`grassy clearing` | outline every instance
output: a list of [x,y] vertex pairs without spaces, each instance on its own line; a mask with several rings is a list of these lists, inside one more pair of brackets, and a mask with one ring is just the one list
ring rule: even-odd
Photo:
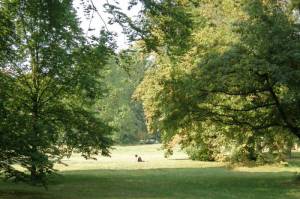
[[[117,199],[137,199],[146,198],[151,199],[168,198],[173,199],[178,198],[229,199],[239,198],[258,199],[300,199],[300,184],[294,184],[295,172],[300,172],[299,161],[295,158],[288,167],[275,166],[267,166],[251,168],[242,167],[229,170],[225,168],[225,164],[219,163],[191,161],[186,159],[186,155],[181,152],[177,152],[170,159],[165,159],[159,145],[145,145],[143,146],[138,146],[116,147],[112,154],[112,158],[100,158],[96,161],[85,161],[76,154],[70,159],[64,161],[69,164],[69,167],[57,166],[61,171],[62,176],[53,178],[50,183],[49,190],[33,187],[24,184],[0,183],[0,199],[98,199],[102,198]],[[135,161],[134,154],[139,154],[147,162],[139,163]]]

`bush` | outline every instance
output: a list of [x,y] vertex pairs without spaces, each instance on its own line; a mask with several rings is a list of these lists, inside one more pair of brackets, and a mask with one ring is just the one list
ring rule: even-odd
[[206,146],[202,145],[203,146],[190,146],[186,148],[186,153],[188,154],[189,158],[193,160],[210,161],[215,161],[214,152],[215,151],[211,150]]

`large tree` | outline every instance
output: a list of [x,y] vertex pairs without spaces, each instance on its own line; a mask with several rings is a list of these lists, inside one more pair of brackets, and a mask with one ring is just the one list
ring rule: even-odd
[[[196,4],[192,1],[177,1],[152,2],[156,7],[150,6],[147,17],[156,22],[150,29],[150,38],[157,34],[156,41],[157,63],[155,68],[150,69],[144,80],[137,90],[136,97],[143,102],[149,127],[159,129],[164,135],[166,143],[178,134],[188,143],[195,138],[194,133],[202,134],[209,129],[213,129],[211,140],[224,135],[239,146],[246,144],[248,151],[251,155],[251,150],[269,139],[274,140],[277,135],[300,137],[299,99],[299,47],[300,43],[299,32],[299,26],[294,14],[285,1],[236,1],[232,0],[220,1],[200,1]],[[167,21],[171,21],[178,18],[179,14],[190,20],[191,24],[180,23],[168,25]],[[152,15],[151,10],[160,11],[160,15]],[[158,8],[168,9],[168,13]],[[171,40],[179,37],[184,40]],[[187,31],[183,32],[185,26]],[[242,144],[239,140],[244,140]]]
[[74,151],[80,152],[84,157],[88,158],[101,152],[102,155],[109,155],[109,148],[112,144],[110,136],[111,128],[99,118],[99,113],[91,108],[95,101],[102,95],[102,84],[99,80],[101,70],[105,65],[111,51],[107,44],[109,37],[103,30],[100,37],[87,40],[80,29],[71,0],[58,1],[54,0],[5,0],[0,2],[0,45],[0,116],[0,169],[7,178],[13,178],[17,180],[29,180],[34,183],[45,183],[46,175],[54,171],[53,166],[65,156],[70,154]]

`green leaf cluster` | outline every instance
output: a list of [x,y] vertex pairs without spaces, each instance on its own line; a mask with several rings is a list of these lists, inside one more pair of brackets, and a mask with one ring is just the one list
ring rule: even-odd
[[71,0],[57,1],[35,0],[30,1],[16,0],[5,0],[0,2],[0,90],[0,171],[8,178],[46,185],[47,175],[55,171],[53,167],[55,163],[59,163],[63,157],[69,156],[74,152],[80,152],[84,157],[89,158],[99,153],[108,156],[110,146],[112,145],[111,134],[112,128],[99,117],[99,113],[92,108],[95,103],[102,95],[103,82],[100,77],[103,69],[112,53],[112,51],[108,46],[110,35],[102,31],[99,37],[86,39],[81,30]]
[[[156,49],[156,61],[155,66],[148,70],[145,77],[136,90],[135,97],[142,101],[149,129],[158,129],[162,134],[167,149],[175,137],[180,136],[179,142],[185,148],[193,146],[199,151],[203,150],[207,153],[205,159],[213,160],[222,154],[238,161],[252,160],[259,161],[266,161],[273,160],[289,151],[295,139],[300,137],[300,108],[299,55],[300,43],[298,18],[286,2],[269,0],[241,1],[232,0],[218,1],[201,0],[196,4],[189,1],[181,1],[175,2],[163,1],[157,5],[166,5],[170,12],[174,12],[174,5],[187,14],[191,24],[183,23],[179,25],[172,22],[172,29],[178,28],[178,31],[163,31],[169,28],[166,22],[162,28],[158,25],[151,29],[154,33],[158,32],[156,28],[160,30],[158,34],[161,38],[176,38],[181,35],[180,30],[184,24],[189,31],[188,37],[181,37],[175,45],[171,40],[163,39]],[[150,16],[150,20],[154,19],[164,22],[165,16]],[[176,19],[176,15],[165,13],[167,17]]]
[[108,91],[104,97],[98,101],[96,108],[101,110],[100,115],[106,121],[114,128],[113,137],[114,141],[119,144],[132,144],[137,143],[141,140],[144,140],[148,137],[144,119],[143,109],[141,103],[136,101],[132,100],[132,95],[136,87],[140,82],[143,77],[147,62],[140,51],[136,48],[132,47],[131,49],[123,51],[116,55],[115,59],[111,59],[108,65],[106,73],[104,75],[104,80],[106,83]]

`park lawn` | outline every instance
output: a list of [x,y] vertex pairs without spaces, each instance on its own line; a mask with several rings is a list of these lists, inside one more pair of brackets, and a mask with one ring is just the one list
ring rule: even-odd
[[[178,151],[171,157],[167,159],[163,157],[163,152],[159,149],[161,145],[144,145],[136,146],[116,147],[112,154],[111,158],[100,158],[96,161],[84,160],[75,154],[71,159],[64,161],[70,165],[67,167],[57,166],[61,175],[52,178],[47,190],[22,184],[23,183],[16,184],[8,182],[0,182],[0,199],[99,199],[103,198],[116,199],[140,199],[144,198],[151,199],[181,199],[185,198],[210,199],[278,199],[300,199],[300,185],[295,180],[295,172],[300,172],[298,159],[293,159],[288,167],[278,166],[277,165],[250,168],[240,167],[233,169],[228,169],[224,163],[204,162],[187,160],[185,154]],[[134,154],[141,155],[145,162],[137,163],[134,158]]]

